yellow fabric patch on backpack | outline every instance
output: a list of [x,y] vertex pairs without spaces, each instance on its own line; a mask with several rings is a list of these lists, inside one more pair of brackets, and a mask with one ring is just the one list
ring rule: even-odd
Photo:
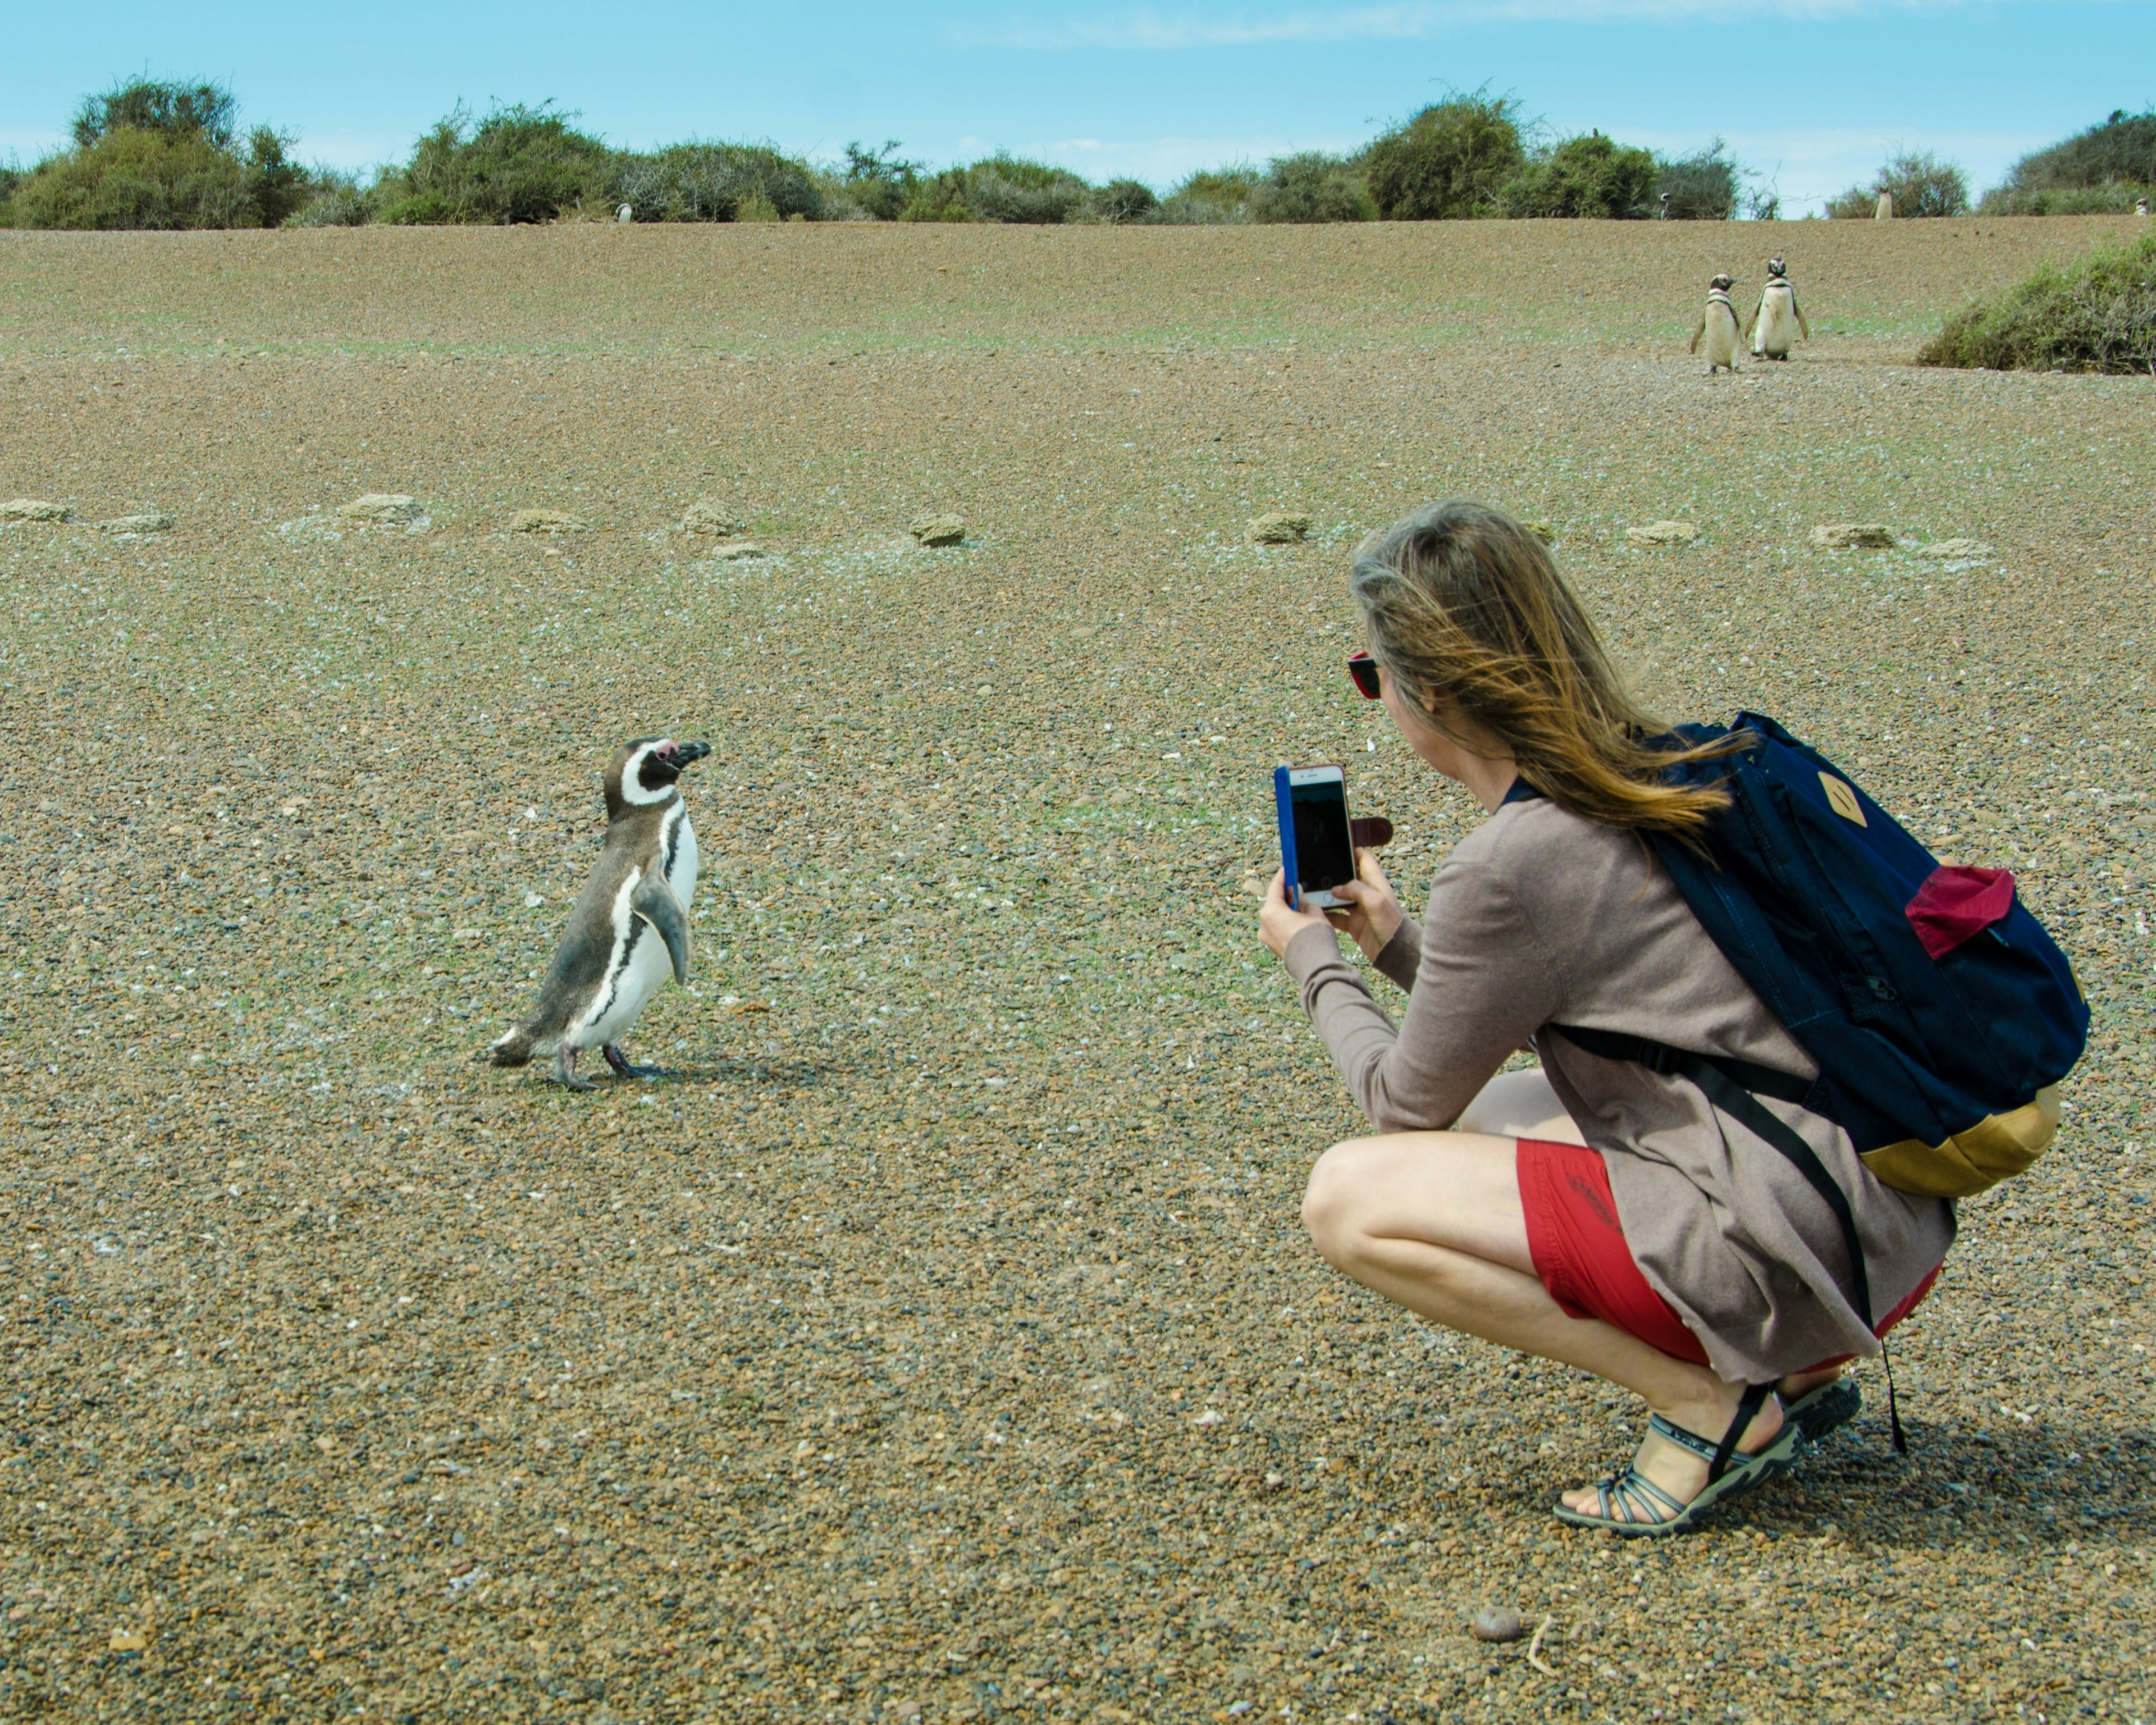
[[1905,1192],[1933,1197],[1958,1198],[1973,1195],[2025,1170],[2049,1147],[2061,1117],[2056,1085],[2041,1089],[2032,1101],[2007,1113],[1989,1116],[1935,1146],[1912,1138],[1862,1153],[1862,1160],[1881,1183]]
[[1835,812],[1861,827],[1868,826],[1868,822],[1855,792],[1846,782],[1822,770],[1818,775],[1829,803]]

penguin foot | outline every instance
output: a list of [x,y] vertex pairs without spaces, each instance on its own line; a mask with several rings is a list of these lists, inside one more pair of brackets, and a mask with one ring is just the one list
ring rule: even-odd
[[558,1050],[552,1075],[552,1081],[574,1091],[591,1091],[598,1090],[598,1086],[590,1080],[580,1077],[576,1071],[577,1051],[565,1044]]
[[657,1065],[639,1066],[630,1062],[619,1045],[607,1044],[603,1045],[603,1052],[608,1065],[618,1076],[624,1079],[645,1079],[667,1076],[666,1069]]

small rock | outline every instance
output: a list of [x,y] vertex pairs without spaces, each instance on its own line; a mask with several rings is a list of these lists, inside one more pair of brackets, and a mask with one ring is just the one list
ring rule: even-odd
[[1522,520],[1521,526],[1547,545],[1554,544],[1556,532],[1553,525],[1545,520]]
[[110,1651],[126,1652],[141,1652],[147,1647],[147,1638],[142,1632],[125,1629],[115,1629],[110,1635],[108,1645]]
[[73,518],[69,506],[26,497],[0,502],[0,522],[24,521],[64,522]]
[[733,540],[721,542],[711,547],[706,555],[711,559],[718,561],[737,561],[762,558],[767,555],[765,549],[759,545],[750,541]]
[[335,512],[341,517],[357,521],[385,524],[400,524],[417,521],[424,511],[411,495],[402,494],[366,494],[340,507]]
[[1475,1638],[1486,1642],[1498,1643],[1514,1641],[1524,1633],[1524,1625],[1519,1611],[1509,1607],[1485,1606],[1476,1612],[1470,1625]]
[[1274,511],[1261,515],[1250,521],[1248,531],[1252,542],[1265,544],[1284,544],[1299,542],[1306,538],[1312,520],[1306,512]]
[[1625,538],[1633,543],[1652,546],[1689,545],[1699,536],[1697,526],[1689,522],[1671,520],[1660,520],[1643,526],[1625,528]]
[[516,512],[509,525],[509,531],[519,533],[550,534],[588,531],[588,525],[583,518],[566,511],[542,509],[524,509]]
[[1897,542],[1894,532],[1884,524],[1846,522],[1816,526],[1810,535],[1812,544],[1828,549],[1871,549],[1891,548]]
[[176,517],[169,512],[162,511],[152,511],[115,517],[95,524],[99,531],[124,534],[146,534],[169,531],[176,526]]
[[1970,538],[1955,538],[1938,542],[1917,549],[1913,554],[1919,558],[1935,560],[1977,560],[1989,558],[1994,554],[1994,547],[1989,542]]
[[719,501],[706,498],[698,500],[689,507],[680,523],[681,531],[690,534],[731,536],[742,531],[743,524],[735,511]]
[[963,542],[967,530],[963,518],[954,514],[923,514],[911,522],[909,531],[921,546],[931,547],[954,546]]

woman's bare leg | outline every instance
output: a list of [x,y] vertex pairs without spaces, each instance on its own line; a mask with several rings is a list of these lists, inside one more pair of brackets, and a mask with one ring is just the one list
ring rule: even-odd
[[[1717,1438],[1733,1418],[1744,1387],[1659,1351],[1601,1320],[1570,1318],[1558,1307],[1533,1270],[1516,1171],[1517,1144],[1512,1137],[1459,1131],[1394,1134],[1343,1142],[1327,1151],[1312,1172],[1303,1208],[1305,1224],[1327,1261],[1371,1289],[1446,1327],[1585,1370],[1640,1394],[1650,1409],[1684,1429]],[[1687,1502],[1706,1485],[1707,1464],[1676,1445],[1650,1439],[1636,1464],[1644,1475],[1679,1502]],[[1741,1440],[1748,1452],[1771,1441],[1781,1425],[1779,1409],[1770,1399]],[[1596,1493],[1589,1487],[1566,1495],[1573,1507],[1594,1511]]]
[[1558,1097],[1540,1066],[1493,1076],[1455,1123],[1455,1132],[1584,1145],[1584,1138]]

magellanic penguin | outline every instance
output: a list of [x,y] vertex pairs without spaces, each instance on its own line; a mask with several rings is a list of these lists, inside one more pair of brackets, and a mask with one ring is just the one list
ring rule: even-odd
[[1778,256],[1768,260],[1768,278],[1748,331],[1753,355],[1779,361],[1786,361],[1798,331],[1809,341],[1809,324],[1798,303],[1793,285],[1788,280],[1785,261]]
[[536,1055],[554,1055],[556,1081],[577,1090],[596,1088],[575,1071],[579,1054],[597,1045],[615,1072],[624,1078],[654,1076],[659,1069],[631,1065],[619,1045],[670,970],[678,981],[687,982],[690,955],[690,907],[699,875],[699,850],[676,780],[682,769],[711,752],[708,744],[646,737],[624,744],[608,768],[604,783],[608,824],[600,856],[577,901],[531,1014],[485,1050],[480,1057],[505,1066],[526,1065]]
[[1712,280],[1708,294],[1688,351],[1699,353],[1703,344],[1710,365],[1710,375],[1723,366],[1733,372],[1740,345],[1739,322],[1728,294],[1734,280],[1727,274],[1718,274]]

